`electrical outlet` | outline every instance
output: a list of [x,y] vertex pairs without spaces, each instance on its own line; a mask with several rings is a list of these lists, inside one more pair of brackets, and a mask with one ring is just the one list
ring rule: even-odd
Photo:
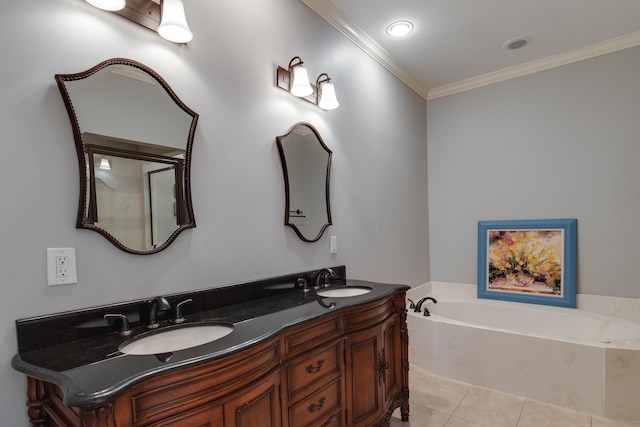
[[330,239],[330,253],[333,254],[337,253],[337,236],[331,236]]
[[47,248],[47,277],[49,286],[68,284],[73,284],[77,283],[76,254],[75,248]]

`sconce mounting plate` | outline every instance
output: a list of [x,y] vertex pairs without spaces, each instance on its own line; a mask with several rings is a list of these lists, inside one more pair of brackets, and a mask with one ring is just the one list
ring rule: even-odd
[[156,32],[160,24],[161,14],[161,9],[159,4],[151,0],[127,0],[126,5],[123,9],[116,11],[115,13]]

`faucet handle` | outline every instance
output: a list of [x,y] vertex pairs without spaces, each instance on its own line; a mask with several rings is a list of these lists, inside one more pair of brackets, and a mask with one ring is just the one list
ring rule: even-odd
[[307,280],[302,277],[298,277],[297,280],[297,286],[298,288],[302,288],[305,293],[311,291],[311,289],[309,288]]
[[185,321],[185,319],[183,315],[182,314],[182,305],[194,301],[190,298],[177,303],[175,307],[175,313],[174,322],[177,323],[181,323]]
[[132,331],[131,330],[129,326],[129,324],[127,316],[123,314],[113,314],[109,313],[104,315],[104,319],[107,320],[112,319],[116,319],[120,320],[121,325],[120,330],[118,333],[122,336],[126,336],[130,335]]

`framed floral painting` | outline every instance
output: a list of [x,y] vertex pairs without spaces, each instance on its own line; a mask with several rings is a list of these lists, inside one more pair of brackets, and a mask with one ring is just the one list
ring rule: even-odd
[[576,308],[576,245],[577,219],[549,219],[538,220],[478,221],[478,298],[486,298]]

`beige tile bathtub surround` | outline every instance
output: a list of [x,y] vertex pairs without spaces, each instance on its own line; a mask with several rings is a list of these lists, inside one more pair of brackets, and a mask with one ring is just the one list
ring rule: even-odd
[[[640,352],[596,346],[564,345],[562,341],[550,341],[531,336],[524,336],[519,339],[518,350],[525,349],[526,357],[518,361],[508,357],[513,348],[501,344],[499,333],[488,329],[479,329],[434,322],[421,322],[418,316],[409,316],[408,321],[410,340],[410,362],[437,375],[549,403],[608,418],[640,420],[640,402],[637,397],[640,384]],[[618,316],[630,320],[637,320],[640,315],[640,300],[623,298],[586,295],[578,295],[578,306],[583,310]],[[434,282],[411,289],[407,296],[415,301],[425,295],[453,297],[476,298],[476,285]],[[550,377],[551,381],[536,381],[536,379]],[[473,348],[473,351],[461,351],[460,348]],[[548,367],[553,367],[554,371],[549,376]]]
[[[622,318],[640,323],[640,299],[604,296],[585,294],[576,294],[576,304],[579,309]],[[477,286],[473,284],[464,284],[445,282],[429,282],[412,288],[408,293],[408,297],[413,299],[412,293],[416,293],[421,295],[432,294],[435,296],[440,295],[444,295],[448,297],[463,297],[476,298],[477,294]]]
[[637,391],[640,383],[640,352],[636,350],[614,349],[606,349],[605,366],[605,376],[607,380],[605,384],[605,407],[604,414],[606,417],[632,420],[640,420],[640,396]]
[[602,296],[583,294],[577,294],[576,299],[577,307],[584,310],[613,316],[640,323],[640,299]]

